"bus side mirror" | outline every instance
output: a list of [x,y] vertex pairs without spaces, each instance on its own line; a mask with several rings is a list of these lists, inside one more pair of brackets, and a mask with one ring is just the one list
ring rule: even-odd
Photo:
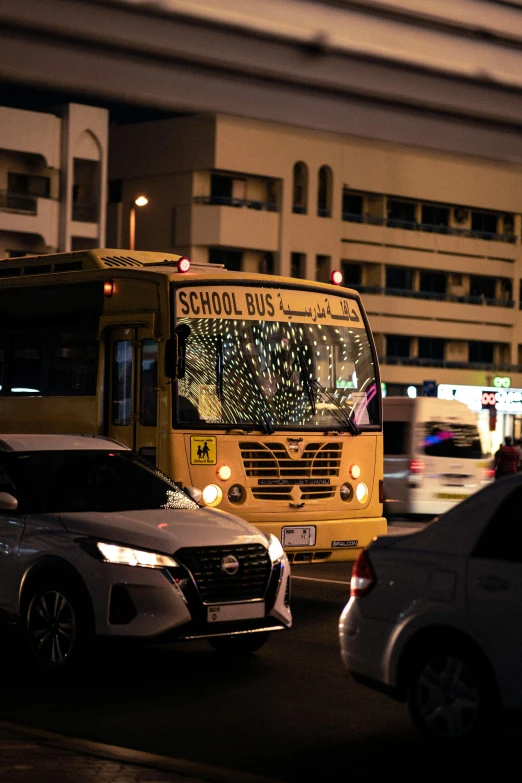
[[191,331],[190,327],[185,324],[179,324],[174,331],[174,335],[166,341],[165,352],[165,375],[174,380],[179,380],[184,378],[186,368],[185,364],[186,350],[186,343]]
[[164,368],[165,376],[173,380],[177,380],[179,378],[178,371],[178,337],[175,335],[168,339],[165,344],[165,361]]

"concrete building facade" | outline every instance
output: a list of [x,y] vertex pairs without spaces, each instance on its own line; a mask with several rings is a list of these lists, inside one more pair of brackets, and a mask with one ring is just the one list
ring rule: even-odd
[[73,250],[105,245],[108,151],[108,113],[105,109],[71,103],[58,108],[52,113],[0,107],[0,257],[15,257],[30,254]]
[[109,207],[109,244],[128,246],[129,211],[137,195],[146,195],[149,204],[136,214],[136,247],[184,253],[196,261],[221,262],[241,271],[261,271],[327,281],[333,269],[342,269],[345,285],[360,290],[374,333],[381,363],[382,379],[391,394],[402,393],[412,384],[420,393],[424,382],[492,387],[499,377],[513,388],[522,388],[521,242],[522,166],[484,159],[228,116],[211,115],[182,117],[111,128],[110,178],[117,197]]

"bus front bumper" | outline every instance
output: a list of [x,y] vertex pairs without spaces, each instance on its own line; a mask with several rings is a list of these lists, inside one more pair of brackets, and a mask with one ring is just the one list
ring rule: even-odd
[[299,521],[294,526],[287,522],[267,521],[253,523],[263,532],[275,535],[282,543],[291,563],[308,562],[331,562],[352,561],[356,559],[363,548],[367,546],[375,537],[387,534],[387,520],[383,517],[371,517],[352,520],[338,519],[307,523]]

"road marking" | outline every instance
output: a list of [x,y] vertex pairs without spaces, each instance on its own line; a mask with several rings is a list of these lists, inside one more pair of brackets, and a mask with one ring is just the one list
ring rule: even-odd
[[325,579],[309,577],[301,576],[297,576],[292,573],[291,576],[291,580],[301,580],[317,582],[333,584],[344,585],[350,585],[350,581],[346,581]]

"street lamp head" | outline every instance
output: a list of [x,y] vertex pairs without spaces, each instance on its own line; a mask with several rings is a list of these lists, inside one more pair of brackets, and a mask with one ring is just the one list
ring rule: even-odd
[[142,195],[136,198],[134,203],[138,206],[144,206],[148,203],[148,199],[144,196]]

